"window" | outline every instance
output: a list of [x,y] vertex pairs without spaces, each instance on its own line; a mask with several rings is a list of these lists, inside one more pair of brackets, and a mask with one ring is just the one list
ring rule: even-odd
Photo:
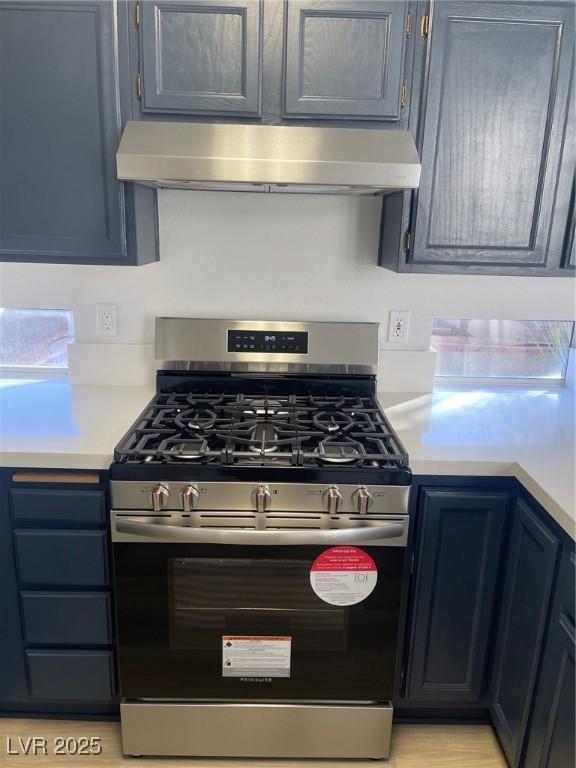
[[432,345],[437,351],[436,377],[527,380],[540,379],[563,381],[565,375],[575,323],[558,321],[530,321],[453,318],[437,318],[433,320]]
[[72,312],[65,310],[9,309],[0,307],[0,368],[9,369],[22,369],[39,368],[44,370],[51,369],[64,369],[68,368],[67,353],[67,343],[74,340]]

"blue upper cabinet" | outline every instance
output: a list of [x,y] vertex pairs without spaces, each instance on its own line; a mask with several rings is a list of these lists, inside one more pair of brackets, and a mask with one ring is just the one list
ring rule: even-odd
[[116,179],[115,155],[121,130],[120,115],[118,57],[115,45],[115,6],[107,0],[71,0],[67,2],[12,2],[0,1],[0,259],[13,261],[126,264],[150,260],[150,256],[139,250],[139,239],[149,232],[149,224],[139,222],[135,202],[139,194]]
[[367,0],[287,0],[287,14],[285,30],[285,115],[382,120],[397,120],[406,94],[402,87],[403,58],[406,35],[407,4],[403,2]]
[[501,274],[561,274],[570,257],[566,255],[567,221],[574,175],[573,145],[568,103],[574,71],[574,16],[572,4],[559,2],[484,2],[444,0],[435,4],[431,27],[429,62],[421,126],[422,179],[412,211],[412,241],[400,267],[401,271],[470,272]]
[[262,0],[150,0],[140,4],[138,11],[140,31],[142,80],[141,105],[142,112],[191,114],[256,116],[260,114]]

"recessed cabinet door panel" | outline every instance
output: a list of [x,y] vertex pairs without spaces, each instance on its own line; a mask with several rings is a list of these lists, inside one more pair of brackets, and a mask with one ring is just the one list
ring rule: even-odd
[[509,763],[514,768],[520,764],[521,752],[527,725],[543,639],[547,623],[552,586],[559,544],[558,539],[540,520],[523,500],[519,498],[515,508],[509,550],[505,572],[501,611],[498,621],[493,673],[491,706],[494,726]]
[[112,643],[110,595],[106,592],[20,592],[23,617],[23,622],[26,640],[29,645],[67,645],[71,646],[94,645],[106,645]]
[[19,578],[21,585],[54,586],[105,586],[108,582],[106,531],[27,530],[14,531]]
[[115,687],[112,652],[108,651],[76,651],[28,650],[26,654],[29,673],[30,694],[33,698],[60,701],[72,700],[96,702],[113,700],[115,693]]
[[430,490],[423,491],[419,508],[418,541],[417,545],[412,629],[407,676],[407,698],[412,701],[473,702],[481,699],[496,582],[507,516],[508,494],[484,491],[448,490]]
[[575,661],[576,643],[574,622],[576,562],[574,552],[566,550],[562,559],[548,636],[543,654],[543,659],[538,686],[535,693],[534,713],[531,722],[525,764],[525,768],[561,768],[574,765],[576,760],[575,737]]
[[113,263],[127,259],[124,217],[124,187],[116,178],[115,154],[119,138],[119,110],[116,83],[118,74],[114,46],[114,5],[106,0],[58,2],[45,1],[39,2],[2,2],[0,9],[0,258],[7,260]]
[[430,63],[422,153],[422,178],[417,202],[415,236],[410,261],[416,264],[450,264],[498,267],[516,266],[542,268],[547,267],[558,170],[567,118],[574,45],[574,13],[569,4],[529,3],[521,4],[443,1],[435,6],[432,28]]
[[354,0],[347,2],[336,0],[288,0],[286,32],[285,111],[287,115],[334,116],[345,118],[398,119],[399,113],[405,31],[406,4],[402,2],[384,2],[373,0]]
[[260,27],[262,10],[260,0],[211,0],[177,1],[152,0],[142,3],[141,36],[141,54],[143,70],[143,112],[215,113],[260,114],[260,79],[261,57]]
[[17,488],[10,491],[13,520],[19,523],[26,521],[41,524],[49,522],[66,523],[73,526],[90,524],[97,525],[105,522],[105,502],[104,493],[100,491],[55,490],[32,488],[21,489]]

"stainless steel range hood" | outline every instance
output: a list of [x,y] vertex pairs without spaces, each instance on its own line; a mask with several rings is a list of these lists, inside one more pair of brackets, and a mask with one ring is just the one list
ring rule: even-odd
[[420,163],[412,135],[408,131],[359,129],[139,121],[127,123],[117,154],[117,170],[119,179],[162,188],[272,192],[352,194],[371,194],[418,187],[420,178]]

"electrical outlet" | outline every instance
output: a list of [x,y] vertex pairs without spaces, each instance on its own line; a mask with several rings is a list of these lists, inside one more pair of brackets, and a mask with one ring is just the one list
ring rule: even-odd
[[117,305],[113,304],[97,304],[98,318],[98,335],[103,336],[117,336],[118,332],[117,321]]
[[402,311],[396,310],[391,310],[390,313],[389,329],[388,334],[388,342],[393,343],[403,343],[407,341],[409,332],[410,311],[406,310]]

